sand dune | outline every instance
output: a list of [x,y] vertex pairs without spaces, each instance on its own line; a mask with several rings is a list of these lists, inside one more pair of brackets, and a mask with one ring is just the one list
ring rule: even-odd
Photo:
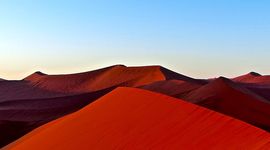
[[46,98],[50,98],[62,96],[66,96],[67,94],[68,93],[50,91],[48,90],[39,88],[29,84],[28,82],[19,80],[17,81],[12,81],[6,80],[0,82],[0,102],[10,100],[29,99]]
[[48,122],[61,117],[68,114],[76,111],[87,105],[105,94],[111,91],[113,88],[101,90],[100,91],[82,94],[70,96],[59,97],[51,98],[35,99],[11,100],[0,102],[0,147],[4,146],[13,141],[17,139],[30,131]]
[[0,147],[5,145],[35,128],[54,119],[61,117],[69,113],[76,111],[85,106],[99,97],[106,94],[116,87],[121,86],[129,86],[134,87],[143,85],[158,81],[163,81],[173,79],[179,79],[191,82],[202,82],[174,72],[159,66],[131,67],[120,65],[119,65],[82,73],[62,75],[48,75],[41,72],[36,72],[22,80],[14,81],[0,81],[0,128],[3,132],[0,136]]
[[246,85],[242,85],[244,86],[251,91],[257,94],[258,95],[262,96],[263,97],[269,101],[270,103],[270,85],[265,85],[249,84],[244,84]]
[[240,76],[232,79],[235,81],[246,82],[253,79],[254,78],[262,76],[263,75],[261,75],[258,73],[254,72],[250,72],[250,73],[243,75]]
[[252,124],[259,127],[270,131],[270,118],[269,120],[270,112],[270,103],[265,99],[249,90],[242,87],[228,79],[221,77],[204,86],[193,91],[188,95],[184,99],[190,102],[195,103],[208,108],[239,119]]
[[161,81],[172,79],[177,79],[186,80],[192,82],[201,82],[196,80],[180,74],[174,72],[159,66],[132,67],[128,67],[121,65],[116,65],[110,67],[82,73],[61,75],[48,75],[41,72],[36,72],[22,80],[14,81],[8,81],[8,80],[0,82],[0,101],[12,100],[19,99],[29,99],[48,98],[71,95],[84,93],[96,91],[117,86],[127,86],[134,87],[152,83],[152,82]]
[[270,85],[270,76],[268,75],[260,75],[259,73],[253,72],[251,72],[245,75],[240,76],[233,79],[233,80],[237,82],[248,83],[252,83],[261,84],[265,85],[266,84]]
[[174,72],[164,68],[160,66],[155,66],[133,67],[128,67],[121,65],[117,65],[93,71],[75,74],[61,75],[48,75],[38,72],[31,75],[25,78],[24,80],[35,86],[49,91],[70,93],[79,93],[96,91],[114,86],[122,86],[133,87],[145,85],[151,83],[158,81],[161,81],[173,79],[183,80],[193,82],[199,82],[196,80],[191,78]]
[[205,84],[190,82],[179,80],[167,80],[165,81],[159,81],[140,87],[138,88],[140,88],[156,92],[168,95],[173,97],[180,98],[178,97],[183,97],[188,93],[200,87]]
[[[270,86],[261,85],[253,84],[240,83],[236,83],[224,77],[219,78],[210,80],[210,84],[199,84],[176,80],[160,81],[141,87],[143,89],[144,89],[164,94],[185,100],[222,113],[244,121],[252,124],[263,129],[270,131],[270,118],[269,120],[270,112]],[[249,75],[254,76],[254,73]]]
[[74,149],[78,149],[82,150],[87,149],[252,149],[269,148],[270,138],[270,134],[264,131],[245,123],[207,109],[170,97],[142,90],[130,88],[119,88],[117,89],[77,112],[47,124],[41,127],[8,146],[6,149],[31,150],[66,149],[64,150]]
[[[50,75],[40,72],[36,72],[22,80],[11,81],[7,80],[0,81],[0,147],[6,145],[24,135],[34,129],[46,123],[77,111],[86,106],[93,107],[89,104],[118,87],[134,87],[163,94],[184,100],[213,110],[241,120],[258,127],[270,131],[270,105],[270,85],[268,81],[269,76],[263,76],[254,72],[235,78],[231,80],[223,77],[216,79],[195,79],[172,71],[163,67],[157,66],[127,67],[123,65],[117,65],[92,71],[74,74]],[[144,93],[146,91],[131,89],[118,89],[123,96],[123,91],[130,91],[126,94],[133,96],[132,91],[137,94]],[[154,102],[155,99],[160,100],[155,96],[165,97],[158,94],[150,93],[148,99]],[[121,109],[125,103],[121,103],[118,108]],[[144,104],[145,100],[138,100]],[[146,115],[146,110],[142,110]],[[94,117],[96,115],[92,114],[90,116]],[[160,106],[160,110],[164,109]],[[153,98],[149,97],[153,95]]]

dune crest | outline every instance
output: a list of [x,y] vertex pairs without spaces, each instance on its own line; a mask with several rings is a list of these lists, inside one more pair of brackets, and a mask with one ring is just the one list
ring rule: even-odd
[[262,75],[258,73],[254,72],[251,72],[245,75],[240,76],[232,79],[237,82],[248,83],[259,84],[266,85],[264,84],[270,85],[270,76],[268,75]]
[[123,65],[116,65],[110,67],[82,73],[61,75],[45,75],[42,73],[35,73],[25,78],[24,80],[29,82],[33,85],[43,89],[56,92],[77,93],[90,92],[99,90],[107,88],[114,86],[120,86],[135,87],[144,85],[152,83],[158,81],[170,80],[171,79],[185,80],[193,82],[198,82],[195,79],[176,73],[165,68],[160,66],[153,66],[131,67],[127,67]]

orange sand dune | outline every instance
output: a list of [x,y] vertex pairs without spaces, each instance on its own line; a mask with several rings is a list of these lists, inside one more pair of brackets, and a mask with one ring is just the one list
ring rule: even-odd
[[190,102],[195,103],[208,108],[225,114],[252,124],[259,127],[270,131],[270,118],[269,120],[270,112],[270,104],[268,100],[237,84],[228,79],[221,77],[202,87],[198,89],[191,92],[187,96],[183,98]]
[[51,91],[57,92],[76,93],[90,92],[99,90],[107,88],[114,86],[124,86],[133,87],[145,85],[153,82],[166,80],[173,79],[183,80],[193,82],[199,82],[196,80],[191,78],[174,72],[164,68],[160,66],[154,66],[132,67],[128,67],[121,65],[113,66],[97,70],[83,73],[64,75],[47,75],[40,72],[37,72],[25,78],[24,80],[29,82],[33,85],[46,90]]
[[270,145],[270,134],[262,130],[240,121],[198,106],[174,98],[159,94],[142,90],[130,88],[119,88],[77,112],[49,123],[39,128],[15,142],[6,147],[5,149],[18,150],[57,150],[61,149],[70,150],[78,149],[82,150],[97,149],[191,149],[228,149],[232,150],[247,149],[268,149]]

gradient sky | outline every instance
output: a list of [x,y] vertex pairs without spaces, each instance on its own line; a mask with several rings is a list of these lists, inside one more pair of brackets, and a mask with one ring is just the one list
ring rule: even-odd
[[0,0],[0,78],[13,79],[20,79],[37,70],[50,74],[80,72],[116,64],[135,65],[160,65],[187,75],[200,78],[211,77],[216,77],[221,75],[230,77],[254,71],[264,74],[270,74],[270,1],[264,0],[174,0],[101,0]]

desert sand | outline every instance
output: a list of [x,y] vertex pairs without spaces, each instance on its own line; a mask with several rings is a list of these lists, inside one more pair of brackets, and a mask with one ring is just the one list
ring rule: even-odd
[[263,149],[269,148],[270,138],[270,134],[266,132],[241,121],[232,118],[178,99],[155,93],[132,88],[117,88],[117,89],[89,105],[77,112],[54,121],[39,128],[28,134],[19,140],[9,145],[6,149],[17,150],[34,150],[63,149],[67,150],[76,149],[84,150],[91,149],[226,149],[229,145],[230,149]]
[[[224,77],[207,79],[197,79],[180,74],[160,66],[129,67],[122,65],[116,65],[88,72],[70,74],[50,75],[38,71],[21,80],[0,80],[0,148],[17,140],[15,145],[19,146],[23,145],[27,147],[27,142],[20,142],[27,137],[27,141],[46,142],[42,140],[51,139],[53,132],[47,133],[47,129],[55,128],[51,125],[58,121],[63,127],[62,135],[60,134],[59,140],[65,136],[87,132],[88,128],[84,127],[84,123],[90,123],[85,116],[79,119],[78,126],[82,126],[82,131],[76,130],[73,126],[68,133],[62,124],[58,119],[71,118],[68,116],[82,116],[80,115],[72,115],[88,108],[96,110],[94,106],[99,101],[104,99],[114,107],[118,107],[125,114],[129,115],[129,111],[125,111],[125,106],[131,110],[137,111],[141,116],[154,113],[158,115],[157,109],[167,109],[167,103],[175,103],[175,108],[170,106],[173,111],[180,115],[180,120],[189,120],[189,117],[180,114],[185,109],[184,105],[195,107],[200,111],[194,111],[194,115],[198,116],[201,111],[204,117],[204,111],[210,112],[218,116],[237,122],[234,127],[224,122],[224,127],[218,128],[212,123],[199,122],[196,125],[202,124],[202,128],[194,127],[194,131],[190,130],[184,131],[186,127],[178,127],[174,130],[175,134],[171,135],[166,135],[161,127],[157,132],[164,139],[163,135],[169,136],[174,136],[181,139],[179,135],[187,135],[193,138],[198,136],[201,141],[195,141],[195,146],[197,143],[204,148],[212,146],[211,142],[217,142],[210,138],[210,135],[205,134],[197,134],[197,132],[202,131],[213,133],[212,138],[217,136],[220,140],[225,142],[220,145],[231,142],[228,137],[233,135],[230,132],[236,133],[244,131],[243,129],[250,128],[250,135],[259,138],[257,133],[261,133],[267,137],[270,130],[270,80],[269,76],[260,74],[253,72],[230,79]],[[123,128],[128,136],[129,132],[136,134],[143,133],[141,130],[150,130],[150,126],[145,127],[139,127],[146,119],[143,117],[137,121],[127,119],[122,121],[118,120],[115,122],[111,121],[109,124],[114,123],[119,128],[124,125],[129,125]],[[175,143],[176,146],[192,146],[191,141],[182,139],[178,144],[173,137],[169,143]],[[152,125],[163,121],[166,127],[166,117],[160,118],[149,116]],[[107,104],[99,107],[105,111],[100,114],[87,114],[87,116],[92,116],[92,119],[96,119],[104,113],[115,112],[104,110]],[[105,133],[109,133],[114,138],[121,138],[120,135],[113,135],[116,131],[110,128],[101,128]],[[161,103],[164,97],[168,102],[153,108],[145,104],[150,101],[153,105]],[[142,129],[137,133],[133,132],[133,128],[128,128],[132,123]],[[144,142],[137,139],[137,143],[153,146],[156,141],[152,141]],[[89,138],[100,137],[104,136],[101,131],[89,136]],[[139,109],[131,107],[130,104],[135,102],[142,103]],[[258,143],[257,140],[251,139],[247,142],[240,140],[233,139],[237,142],[250,143]],[[166,143],[160,142],[160,147],[168,147]],[[46,127],[46,134],[37,134],[37,130],[44,132]],[[119,114],[113,114],[121,118],[126,117]],[[154,136],[149,133],[142,138]],[[116,97],[110,98],[113,95],[121,95],[122,97]],[[193,122],[201,117],[193,118],[191,116],[190,120],[194,119]],[[38,139],[29,138],[29,135],[33,135]],[[137,89],[123,88],[117,87],[132,87]],[[206,144],[203,147],[202,141],[206,140]],[[51,141],[54,148],[57,143]],[[133,91],[138,97],[133,98]],[[183,122],[183,126],[188,126],[188,123]],[[203,139],[204,135],[211,140]],[[83,145],[83,147],[94,146],[92,145]],[[89,132],[93,130],[95,128],[89,128]],[[115,145],[113,141],[108,145]],[[141,108],[147,107],[146,111]],[[127,102],[123,102],[123,97]],[[129,145],[131,141],[125,143]],[[114,102],[119,100],[122,102]],[[73,117],[75,121],[77,117]],[[71,121],[67,124],[72,124]],[[236,145],[231,144],[236,148]]]

